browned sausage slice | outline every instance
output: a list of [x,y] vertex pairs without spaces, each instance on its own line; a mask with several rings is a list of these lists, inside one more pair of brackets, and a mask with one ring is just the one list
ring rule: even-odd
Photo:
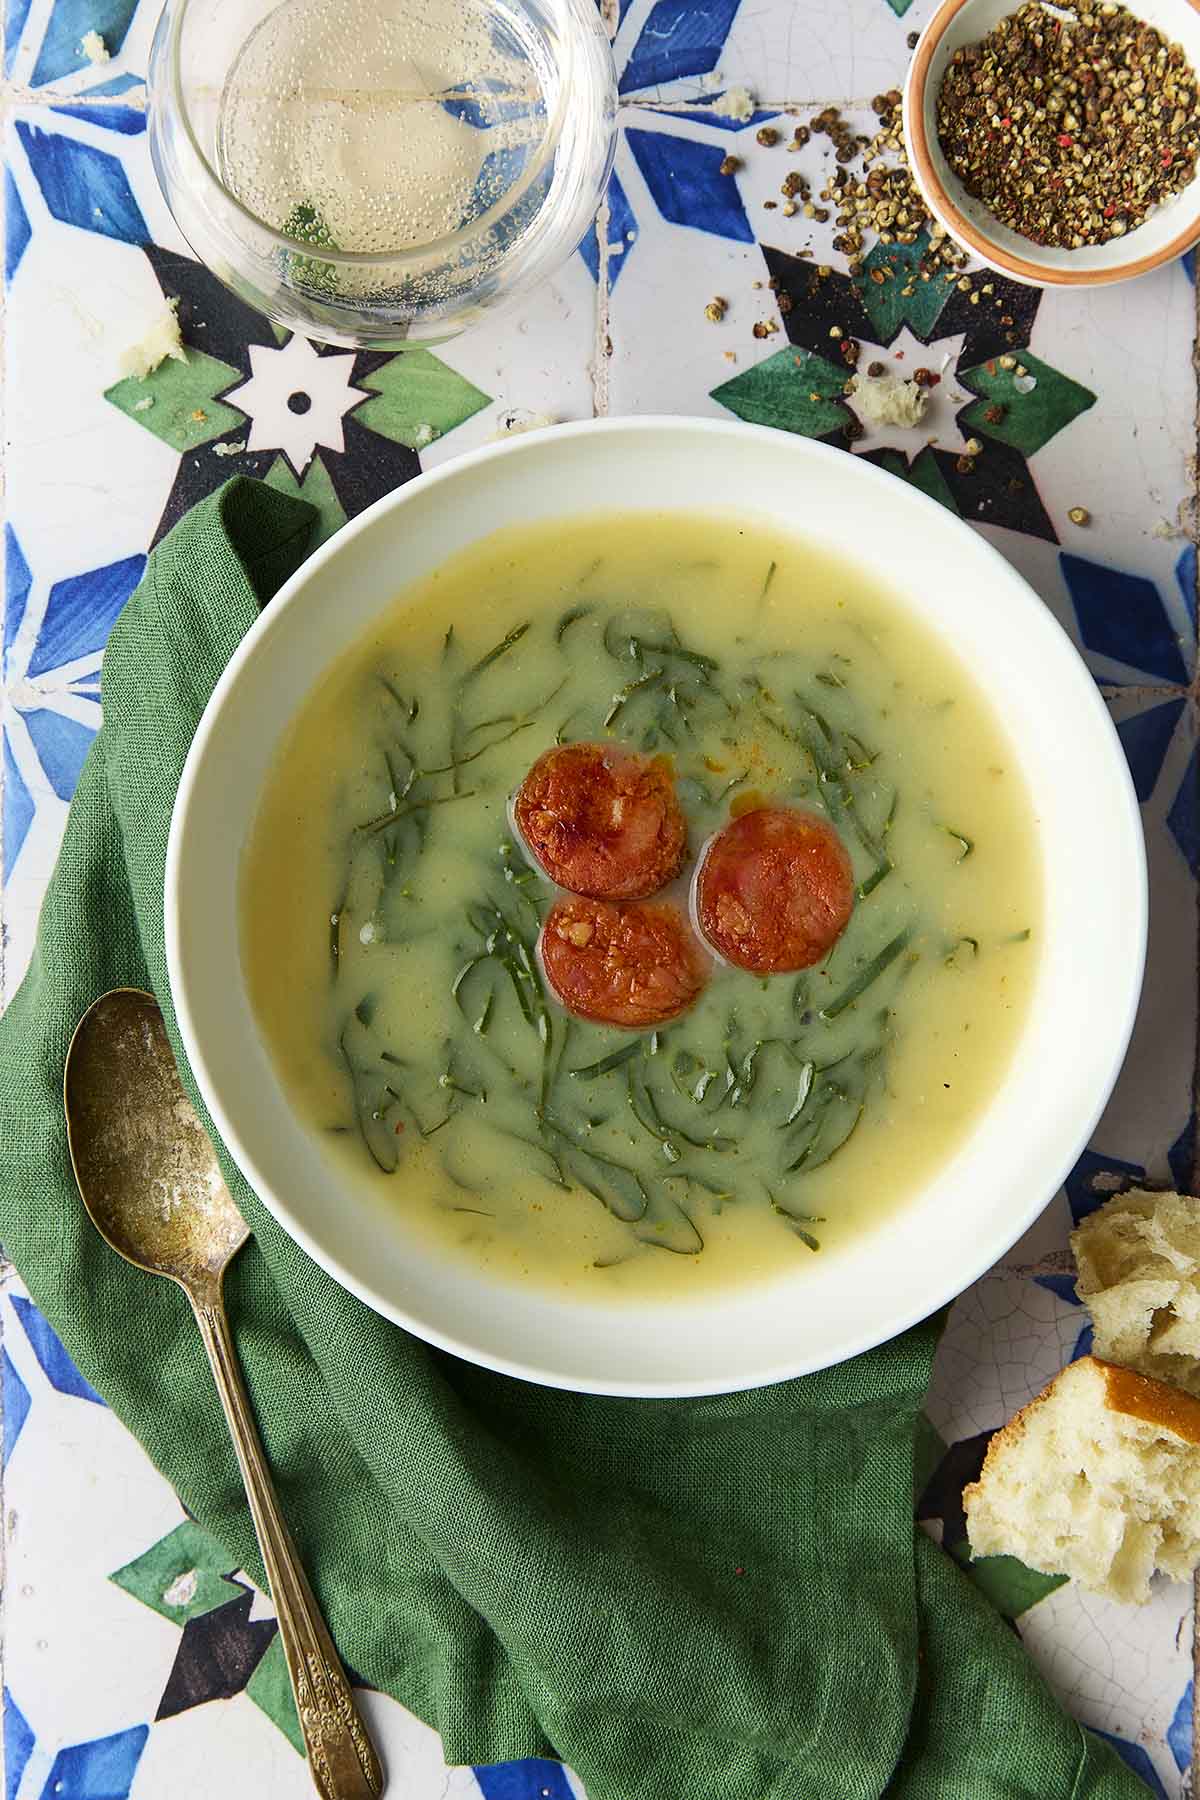
[[850,917],[854,900],[853,877],[849,856],[833,828],[821,817],[797,808],[774,806],[744,812],[713,837],[703,855],[696,883],[696,915],[701,930],[711,945],[731,963],[755,973],[767,974],[799,970],[818,962],[836,941]]
[[520,788],[514,807],[516,825],[532,855],[551,879],[572,892],[595,898],[629,899],[649,896],[673,879],[679,870],[686,845],[687,825],[676,798],[670,763],[663,757],[650,758],[615,745],[578,743],[550,749],[535,763]]
[[618,904],[585,898],[571,898],[555,904],[544,922],[540,942],[543,967],[551,989],[566,1009],[577,1016],[601,1023],[634,1028],[650,1028],[675,1017],[691,1005],[705,986],[708,962],[680,908],[664,901]]

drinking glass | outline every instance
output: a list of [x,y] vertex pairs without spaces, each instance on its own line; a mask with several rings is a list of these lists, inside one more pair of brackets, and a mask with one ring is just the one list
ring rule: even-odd
[[568,259],[592,224],[612,166],[616,89],[611,51],[592,0],[214,0],[166,0],[151,54],[149,136],[155,171],[176,223],[200,260],[241,297],[287,328],[334,343],[366,348],[444,341],[475,321],[487,308],[526,293]]

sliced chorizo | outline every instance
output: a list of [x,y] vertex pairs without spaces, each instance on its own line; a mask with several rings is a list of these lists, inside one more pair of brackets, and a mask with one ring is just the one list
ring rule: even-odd
[[592,898],[631,899],[649,896],[671,881],[679,871],[686,847],[687,826],[676,796],[671,768],[666,758],[641,755],[616,745],[576,743],[550,749],[532,766],[517,795],[514,808],[515,823],[529,851],[550,878],[568,891]]
[[544,921],[540,942],[542,962],[550,988],[569,1013],[603,1024],[645,1029],[661,1024],[685,1011],[701,993],[708,975],[708,961],[680,907],[665,901],[620,903],[574,897],[557,902]]
[[712,838],[703,854],[696,879],[695,902],[697,922],[705,938],[728,962],[757,974],[768,974],[799,970],[816,963],[829,951],[849,920],[855,898],[851,861],[836,831],[819,815],[793,807],[766,806],[742,813]]

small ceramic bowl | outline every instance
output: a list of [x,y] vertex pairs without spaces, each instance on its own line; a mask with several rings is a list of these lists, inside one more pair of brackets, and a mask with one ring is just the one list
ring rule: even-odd
[[[1200,240],[1200,177],[1152,212],[1142,225],[1120,238],[1076,250],[1042,246],[1001,224],[984,203],[972,197],[949,167],[937,137],[937,99],[946,66],[957,49],[980,41],[1001,20],[1016,12],[1021,0],[944,0],[922,33],[909,68],[903,95],[903,121],[907,152],[913,175],[931,213],[963,248],[994,270],[1030,285],[1087,286],[1118,282],[1142,275],[1182,255]],[[1131,10],[1185,50],[1193,68],[1200,70],[1200,0],[1132,0]]]

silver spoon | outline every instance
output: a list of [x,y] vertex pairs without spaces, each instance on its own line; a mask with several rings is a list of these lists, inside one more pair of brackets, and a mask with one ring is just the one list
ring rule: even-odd
[[175,1279],[189,1298],[208,1355],[239,1462],[274,1604],[313,1781],[324,1800],[374,1800],[383,1793],[383,1773],[280,1510],[237,1361],[223,1300],[224,1270],[250,1235],[222,1176],[211,1142],[183,1089],[156,999],[136,989],[116,989],[95,1002],[80,1020],[69,1047],[64,1076],[64,1100],[71,1160],[85,1209],[105,1241],[136,1268]]

